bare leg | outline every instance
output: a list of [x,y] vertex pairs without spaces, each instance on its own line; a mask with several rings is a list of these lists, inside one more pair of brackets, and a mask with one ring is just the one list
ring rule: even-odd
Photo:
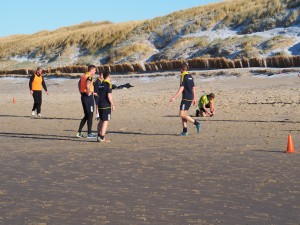
[[101,131],[100,135],[101,133],[101,136],[105,136],[106,132],[108,127],[109,121],[102,121]]
[[182,122],[183,128],[187,128],[187,120],[183,119],[182,118]]
[[191,117],[187,115],[187,111],[180,110],[179,115],[181,118],[187,122],[189,122],[194,123],[195,121],[195,120],[191,118]]
[[98,127],[97,128],[98,134],[102,135],[101,132],[103,121],[100,120],[98,124]]

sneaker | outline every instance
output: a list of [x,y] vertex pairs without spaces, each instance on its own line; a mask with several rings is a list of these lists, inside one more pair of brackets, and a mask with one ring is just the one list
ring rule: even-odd
[[197,133],[201,132],[200,131],[200,129],[201,125],[199,121],[198,122],[197,126],[196,124]]
[[91,133],[87,135],[87,138],[96,138],[97,136],[95,134]]
[[104,142],[109,143],[110,141],[111,140],[104,138],[105,139],[101,139],[98,135],[97,140],[98,142],[103,143]]
[[43,116],[39,113],[38,116],[41,117]]
[[182,132],[181,131],[180,136],[188,136],[188,132]]
[[32,111],[31,115],[34,116],[35,116],[35,111]]
[[76,137],[81,138],[85,137],[83,135],[83,134],[78,132],[76,135]]

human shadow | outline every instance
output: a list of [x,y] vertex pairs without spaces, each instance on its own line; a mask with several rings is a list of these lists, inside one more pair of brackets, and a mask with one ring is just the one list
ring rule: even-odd
[[[107,131],[107,134],[116,134],[129,135],[133,135],[150,136],[178,136],[178,134],[174,134],[160,133],[145,133],[141,132],[125,131]],[[71,130],[65,130],[63,131],[68,132],[73,131]],[[91,132],[97,133],[97,131],[93,131]]]
[[300,121],[296,121],[280,120],[241,120],[225,119],[211,119],[209,120],[203,120],[200,122],[240,122],[255,123],[253,122],[258,123],[300,123]]
[[285,151],[281,151],[271,150],[250,150],[254,152],[267,153],[279,153],[277,154],[282,153],[287,153]]
[[52,120],[80,120],[82,119],[68,118],[52,117],[41,117],[27,116],[11,115],[0,115],[0,117],[4,117],[19,118],[26,118],[37,119]]
[[157,133],[145,133],[139,132],[123,131],[108,131],[107,133],[117,134],[132,135],[150,136],[179,136],[175,134]]
[[[238,120],[230,119],[213,119],[216,117],[205,117],[205,119],[202,117],[197,117],[193,115],[189,115],[192,117],[197,118],[199,119],[196,119],[202,123],[203,122],[241,122],[254,123],[252,122],[261,123],[300,123],[300,121],[296,121],[282,120],[242,120],[236,119]],[[173,115],[166,115],[162,117],[167,117],[174,118],[179,116]]]
[[16,138],[27,139],[44,140],[54,140],[71,141],[77,141],[75,142],[81,141],[86,139],[78,139],[77,137],[67,136],[56,135],[46,134],[41,134],[23,133],[18,133],[4,132],[0,132],[0,138],[1,136],[4,137]]

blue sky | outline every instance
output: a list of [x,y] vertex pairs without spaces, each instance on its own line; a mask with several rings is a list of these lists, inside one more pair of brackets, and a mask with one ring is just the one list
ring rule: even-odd
[[108,20],[114,22],[124,22],[128,21],[150,19],[159,16],[163,16],[172,12],[193,7],[221,1],[222,0],[151,0],[147,1],[139,0],[90,0],[80,1],[76,0],[72,1],[68,0],[6,0],[1,2],[0,25],[0,37],[16,34],[31,34],[43,30],[54,30],[60,27],[73,25],[88,21],[98,22],[99,21]]

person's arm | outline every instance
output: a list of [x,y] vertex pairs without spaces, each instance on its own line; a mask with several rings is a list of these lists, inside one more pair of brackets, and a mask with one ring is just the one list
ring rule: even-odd
[[196,103],[196,89],[194,85],[193,90],[193,95],[194,97],[192,103],[194,107]]
[[45,82],[44,77],[42,77],[42,85],[44,89],[48,96],[48,93],[49,95]]
[[33,94],[32,87],[32,83],[34,79],[34,73],[30,78],[29,84],[30,94],[32,95]]
[[108,93],[108,99],[111,105],[112,111],[116,110],[115,109],[115,106],[113,100],[112,93]]
[[177,92],[170,100],[170,102],[174,102],[177,97],[183,92],[184,88],[184,86],[181,86]]
[[211,116],[215,115],[214,114],[215,109],[214,108],[214,102],[212,99],[210,102],[210,108]]
[[93,82],[94,88],[94,95],[97,96],[98,96],[99,89],[99,85],[98,78],[97,80]]
[[205,101],[202,105],[202,109],[203,108],[205,112],[211,116],[212,115],[210,111],[206,108]]
[[80,88],[81,83],[81,79],[79,79],[78,84],[78,89],[79,93],[81,93]]
[[89,80],[87,80],[86,85],[87,95],[89,96],[93,93],[90,93],[90,89],[91,81]]

